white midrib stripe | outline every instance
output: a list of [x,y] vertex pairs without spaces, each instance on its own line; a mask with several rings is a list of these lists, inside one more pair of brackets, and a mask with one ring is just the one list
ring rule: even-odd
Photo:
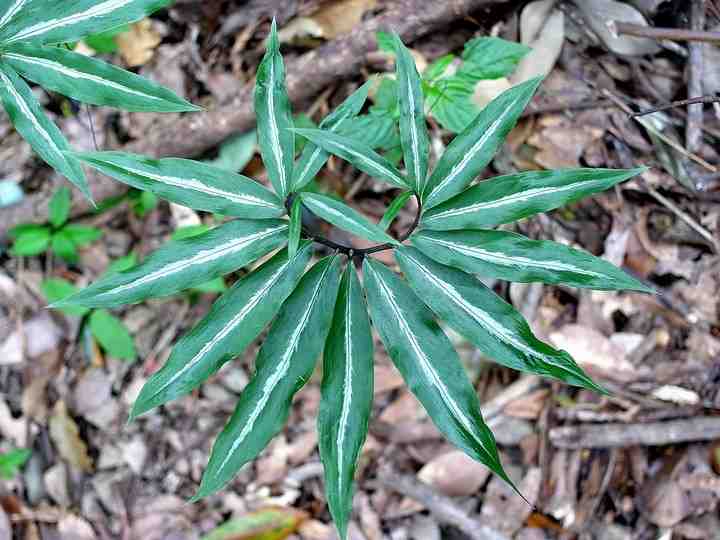
[[475,436],[474,426],[457,404],[452,398],[449,391],[438,374],[433,368],[431,362],[424,352],[408,325],[392,293],[380,276],[371,269],[379,286],[381,293],[391,308],[403,334],[406,336],[414,353],[420,361],[420,367],[432,382],[433,386],[437,388],[441,398],[451,411],[456,419],[461,423],[468,433],[472,435],[480,445],[484,447],[482,440]]
[[203,193],[208,195],[221,197],[230,200],[235,203],[259,206],[276,209],[278,207],[271,203],[250,195],[233,193],[209,186],[200,180],[193,178],[182,178],[165,176],[113,163],[114,162],[103,162],[113,166],[118,166],[133,174],[146,177],[156,181],[170,186],[189,189]]
[[269,290],[274,287],[280,277],[284,274],[290,263],[290,260],[280,267],[256,293],[252,296],[241,310],[209,341],[203,346],[201,350],[172,377],[155,392],[151,397],[153,398],[162,392],[198,364],[223,340],[240,324],[244,321],[247,316],[258,304],[266,295]]
[[359,226],[364,230],[367,235],[374,237],[370,239],[376,239],[378,238],[373,231],[361,222],[349,219],[346,215],[334,208],[316,199],[310,199],[311,203],[317,206],[322,211],[324,211],[328,214],[336,217],[338,221],[347,224]]
[[563,262],[550,260],[535,260],[525,257],[506,255],[502,253],[488,251],[480,248],[462,245],[448,241],[425,236],[424,238],[430,242],[443,246],[449,249],[463,254],[475,259],[484,260],[503,266],[524,266],[549,270],[562,271],[566,271],[589,276],[603,278],[603,274],[571,265]]
[[[320,157],[323,150],[320,146],[314,145],[315,147],[305,167],[302,172],[298,177],[298,181],[299,183],[303,182],[311,169]],[[328,130],[332,132],[336,132],[343,123],[352,115],[349,111]]]
[[239,239],[234,240],[228,244],[199,252],[192,258],[175,262],[155,272],[146,275],[130,283],[118,287],[110,291],[98,294],[96,298],[114,295],[121,293],[169,276],[187,267],[211,262],[217,259],[243,249],[255,242],[276,234],[280,229],[288,227],[285,225],[267,229]]
[[393,181],[401,185],[405,183],[391,171],[375,161],[369,159],[364,155],[351,149],[336,141],[330,141],[330,144],[334,145],[341,150],[346,152],[371,168],[379,172]]
[[40,123],[39,121],[32,112],[23,98],[17,91],[9,78],[4,73],[0,72],[0,76],[7,90],[12,96],[22,113],[31,123],[44,140],[48,143],[54,153],[64,162],[66,161],[62,153],[52,137]]
[[513,106],[518,99],[509,104],[503,112],[489,127],[465,155],[461,161],[453,167],[447,177],[442,181],[432,190],[431,195],[435,193],[439,193],[458,176],[465,170],[470,162],[486,143],[490,137],[494,135],[499,126],[503,123],[507,115],[513,111]]
[[253,429],[254,425],[270,398],[272,391],[287,373],[290,366],[290,360],[297,347],[300,336],[307,325],[323,284],[325,276],[332,266],[331,262],[323,272],[318,281],[307,307],[301,319],[289,339],[288,346],[274,371],[266,381],[263,387],[261,396],[240,433],[235,439],[225,458],[217,469],[215,476],[219,476],[234,454]]
[[23,7],[27,0],[16,0],[16,2],[12,5],[0,19],[0,28],[4,27],[17,13]]
[[270,59],[270,84],[267,90],[267,94],[268,112],[270,121],[271,143],[276,164],[278,170],[280,185],[282,191],[281,196],[287,191],[287,181],[283,161],[283,151],[280,142],[279,135],[279,131],[276,120],[275,113],[275,107],[273,90],[275,87],[275,53]]
[[407,77],[407,93],[409,105],[410,121],[411,144],[413,156],[413,164],[417,190],[422,193],[424,181],[421,177],[420,171],[419,140],[417,130],[415,108],[415,102],[410,77]]
[[428,216],[425,220],[426,223],[433,221],[455,217],[481,210],[491,209],[526,201],[531,198],[536,197],[556,194],[574,190],[579,187],[587,187],[599,182],[587,181],[583,181],[561,186],[537,188],[529,189],[518,193],[514,193],[498,199],[489,201],[476,203],[468,206],[457,208],[453,208]]
[[7,58],[22,62],[37,65],[50,70],[53,70],[74,79],[84,79],[125,93],[155,100],[163,100],[161,98],[128,88],[128,87],[110,80],[71,68],[65,66],[57,62],[43,58],[37,58],[10,52],[3,55]]
[[79,13],[74,14],[63,18],[44,21],[35,25],[22,30],[6,41],[10,42],[24,40],[39,35],[50,32],[58,28],[110,14],[134,2],[136,0],[108,0]]
[[342,495],[343,483],[344,443],[349,426],[348,423],[353,394],[352,390],[353,380],[352,323],[351,296],[352,287],[349,279],[347,292],[345,320],[346,321],[345,344],[345,376],[344,381],[342,410],[340,419],[339,434],[337,444],[338,468],[338,493]]
[[541,356],[530,347],[519,341],[513,336],[507,334],[502,326],[497,323],[476,307],[468,303],[456,289],[450,284],[442,280],[432,273],[410,256],[405,254],[406,258],[415,265],[418,270],[422,273],[429,282],[442,291],[456,304],[480,325],[484,327],[487,331],[516,348],[531,356],[545,360],[546,356]]

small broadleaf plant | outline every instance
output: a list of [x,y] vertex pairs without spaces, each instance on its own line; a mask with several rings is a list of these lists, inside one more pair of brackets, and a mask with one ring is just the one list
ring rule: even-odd
[[88,184],[80,163],[66,153],[71,147],[59,129],[46,114],[25,79],[78,101],[94,105],[109,106],[137,112],[172,112],[195,111],[199,109],[169,90],[145,78],[104,62],[66,49],[63,45],[134,22],[169,4],[172,0],[0,0],[0,100],[18,132],[41,158],[81,190],[86,197],[91,198]]
[[54,254],[69,263],[74,264],[79,261],[78,249],[97,241],[102,235],[102,230],[95,227],[75,224],[67,222],[70,215],[71,201],[71,194],[68,186],[61,186],[55,193],[49,203],[49,221],[46,225],[34,224],[22,224],[10,230],[9,234],[13,239],[13,246],[10,252],[16,256],[35,256],[49,250]]
[[[98,170],[136,188],[149,190],[170,201],[237,218],[194,238],[170,242],[133,269],[102,279],[57,305],[110,307],[170,294],[243,267],[275,251],[217,300],[206,317],[178,341],[165,365],[145,384],[130,414],[133,418],[195,389],[249,346],[267,325],[271,326],[257,357],[254,376],[239,398],[236,410],[216,440],[196,499],[212,494],[228,484],[242,466],[255,458],[287,422],[293,397],[310,378],[320,355],[324,358],[318,426],[320,456],[324,465],[327,502],[340,533],[344,538],[350,514],[356,463],[367,432],[373,393],[373,325],[402,376],[442,433],[455,445],[510,483],[501,463],[493,435],[482,419],[477,395],[452,344],[437,322],[442,320],[494,360],[512,368],[602,392],[568,354],[538,340],[518,312],[475,277],[475,273],[520,282],[562,283],[590,289],[650,291],[646,286],[609,263],[578,250],[552,242],[531,240],[493,227],[544,212],[608,188],[637,174],[639,170],[584,169],[518,173],[472,184],[496,153],[538,86],[537,79],[510,89],[488,105],[450,144],[430,174],[429,143],[421,85],[411,54],[396,36],[399,120],[405,173],[395,167],[365,143],[342,134],[342,125],[358,113],[367,98],[367,84],[354,93],[315,129],[294,129],[275,24],[257,76],[255,102],[261,152],[275,193],[244,177],[188,160],[147,158],[113,152],[77,154],[78,158]],[[304,189],[333,153],[366,173],[401,190],[380,224],[375,224],[342,201]],[[303,228],[301,209],[377,245],[362,250],[340,245]],[[420,203],[415,226],[397,239],[386,230],[401,208],[413,197]],[[393,249],[402,277],[370,255]],[[306,271],[315,244],[322,244],[334,251]],[[309,140],[298,161],[293,161],[294,136]],[[355,267],[362,267],[362,284]]]

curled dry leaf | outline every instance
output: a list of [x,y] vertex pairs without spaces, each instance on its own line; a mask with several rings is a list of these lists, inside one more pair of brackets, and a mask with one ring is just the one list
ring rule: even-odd
[[66,404],[61,400],[56,403],[53,413],[49,421],[49,428],[50,436],[62,458],[75,467],[83,471],[90,472],[93,470],[93,464],[91,459],[88,454],[87,446],[80,436],[78,427],[74,420],[69,416]]
[[310,16],[296,18],[284,27],[279,33],[280,42],[292,42],[306,38],[319,38],[327,40],[331,40],[341,35],[349,33],[362,19],[363,15],[377,5],[377,0],[335,0],[324,4],[320,9]]
[[521,42],[532,49],[520,62],[515,72],[510,79],[513,85],[521,83],[538,76],[547,76],[553,69],[562,49],[565,37],[564,24],[564,13],[555,7],[556,0],[540,0],[528,4],[522,11],[520,23]]
[[202,538],[202,540],[223,540],[259,538],[266,540],[282,540],[295,532],[298,528],[308,517],[304,512],[292,508],[274,507],[267,508],[258,510],[228,521]]
[[119,52],[125,62],[129,67],[135,67],[144,65],[152,59],[156,48],[161,42],[161,37],[154,28],[150,19],[144,19],[130,26],[130,31],[119,34],[115,37]]
[[641,55],[657,53],[661,49],[655,40],[646,38],[618,35],[614,27],[614,22],[622,22],[648,26],[647,22],[642,14],[631,5],[614,0],[586,0],[577,3],[585,21],[592,29],[611,52],[622,55]]

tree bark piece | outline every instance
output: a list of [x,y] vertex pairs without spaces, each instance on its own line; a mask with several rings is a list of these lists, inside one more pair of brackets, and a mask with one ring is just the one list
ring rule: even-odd
[[[701,95],[703,91],[703,73],[704,69],[703,50],[706,45],[700,42],[690,42],[689,47],[688,83],[687,88],[688,98]],[[698,152],[702,141],[703,109],[703,104],[688,105],[686,131],[686,146],[689,152]],[[693,0],[691,11],[691,19],[692,29],[696,31],[704,31],[705,21],[705,11],[706,7],[705,0]]]
[[[495,5],[505,4],[508,0],[398,0],[388,4],[383,12],[359,25],[352,34],[339,38],[305,54],[287,67],[287,85],[290,98],[295,104],[311,98],[332,82],[357,74],[367,61],[368,54],[377,49],[375,34],[377,30],[396,31],[405,41],[411,41],[464,16]],[[233,134],[251,129],[255,124],[253,105],[253,82],[242,87],[229,103],[210,111],[184,115],[170,128],[162,121],[144,137],[125,146],[119,150],[155,156],[193,157],[217,145]],[[0,212],[0,238],[4,237],[10,228],[20,223],[46,221],[50,189],[28,198],[18,206]],[[88,174],[90,186],[96,201],[122,194],[126,189],[125,185],[102,178],[96,174]],[[75,196],[72,215],[76,215],[89,211],[89,203]]]
[[638,446],[659,446],[694,441],[701,441],[712,440],[720,438],[720,417],[701,417],[673,421],[635,424],[591,424],[559,427],[551,429],[549,435],[550,440],[556,447],[572,449],[620,447]]

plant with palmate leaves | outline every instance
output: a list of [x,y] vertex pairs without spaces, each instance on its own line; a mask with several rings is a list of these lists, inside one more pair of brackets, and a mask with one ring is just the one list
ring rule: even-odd
[[[638,170],[573,170],[520,173],[471,184],[493,157],[536,89],[538,80],[513,87],[490,104],[452,141],[429,175],[429,148],[420,78],[409,52],[395,36],[401,136],[406,173],[397,169],[363,143],[342,134],[342,125],[360,111],[367,97],[367,84],[353,94],[320,124],[321,129],[294,129],[284,82],[284,69],[274,25],[267,52],[258,70],[255,100],[261,151],[275,194],[247,178],[191,161],[172,159],[155,160],[113,152],[76,155],[92,167],[130,185],[192,208],[239,217],[199,236],[169,243],[133,269],[102,279],[58,305],[110,307],[173,293],[245,266],[277,250],[218,299],[204,319],[178,341],[164,367],[147,382],[133,407],[132,418],[191,391],[240,353],[270,324],[270,329],[256,359],[254,376],[239,398],[237,408],[216,441],[196,499],[218,491],[281,430],[288,417],[293,396],[310,378],[321,353],[324,359],[318,431],[329,508],[341,535],[345,536],[351,505],[355,467],[367,431],[373,393],[373,324],[397,368],[440,430],[451,442],[510,482],[502,467],[492,433],[482,420],[477,396],[452,345],[436,320],[440,319],[500,364],[602,392],[569,355],[538,340],[518,312],[473,275],[478,274],[521,282],[561,283],[591,289],[649,291],[648,287],[601,259],[560,244],[533,240],[490,228],[555,208],[610,187],[637,174]],[[333,153],[370,175],[401,190],[379,225],[334,198],[303,190]],[[301,214],[304,209],[338,227],[379,244],[366,250],[342,246],[303,230]],[[411,196],[420,203],[415,227],[397,239],[386,233],[388,225]],[[393,249],[404,278],[368,255],[374,252]],[[335,251],[306,270],[317,242]],[[297,163],[293,153],[295,133],[309,140]],[[362,285],[353,263],[362,264]]]
[[86,178],[80,164],[66,153],[70,148],[69,143],[58,128],[45,113],[25,79],[81,102],[116,107],[129,111],[146,112],[171,112],[196,111],[200,109],[165,88],[149,80],[99,60],[67,50],[62,45],[142,19],[151,13],[170,4],[172,0],[0,0],[0,99],[17,131],[41,158],[80,189],[86,197],[91,198]]

